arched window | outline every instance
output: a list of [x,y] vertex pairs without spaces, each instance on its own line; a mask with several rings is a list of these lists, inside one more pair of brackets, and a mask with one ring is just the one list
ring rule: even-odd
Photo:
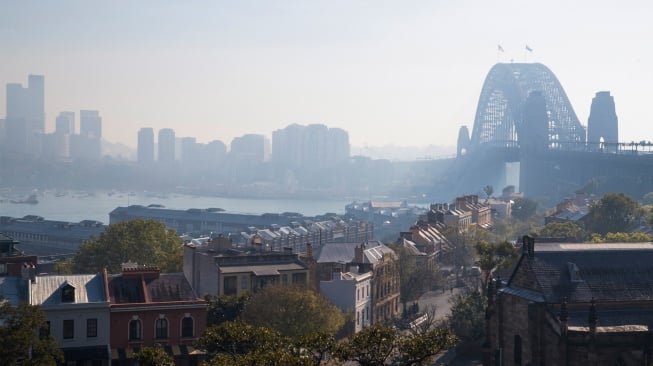
[[193,337],[194,335],[194,330],[193,319],[189,316],[187,316],[182,319],[181,324],[181,336],[184,337]]
[[129,323],[129,339],[132,340],[138,340],[142,339],[142,330],[141,321],[138,319],[131,319]]
[[168,323],[167,319],[163,318],[158,318],[155,323],[155,334],[156,338],[168,338]]
[[520,336],[515,334],[514,339],[514,359],[515,365],[521,365],[522,359],[522,341]]

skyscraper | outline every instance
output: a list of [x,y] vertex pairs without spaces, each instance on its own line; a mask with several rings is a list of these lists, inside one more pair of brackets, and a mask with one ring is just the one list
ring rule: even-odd
[[89,138],[97,139],[101,139],[102,135],[102,120],[100,116],[98,111],[94,110],[80,110],[80,135]]
[[137,157],[138,163],[149,165],[153,164],[154,160],[154,132],[152,128],[141,128],[138,133]]
[[7,143],[4,149],[12,153],[27,154],[37,157],[40,155],[41,147],[41,136],[44,132],[45,126],[44,99],[44,77],[40,75],[28,75],[28,88],[23,88],[22,84],[14,83],[8,83],[6,86],[6,104],[7,112],[5,125],[6,139]]
[[102,120],[98,111],[92,110],[80,110],[80,135],[74,135],[71,144],[71,156],[76,160],[97,160],[101,158],[102,148],[102,143],[101,139],[102,133]]
[[7,92],[6,96],[7,106],[7,119],[15,120],[24,119],[28,133],[43,133],[45,129],[44,96],[44,76],[40,75],[28,75],[28,88],[23,88],[21,84],[15,83],[11,83],[7,84]]
[[174,130],[167,128],[159,130],[158,136],[158,161],[161,163],[173,163],[175,160],[175,134]]
[[71,134],[69,135],[75,134],[75,112],[64,111],[59,114],[56,119],[55,133],[60,134]]

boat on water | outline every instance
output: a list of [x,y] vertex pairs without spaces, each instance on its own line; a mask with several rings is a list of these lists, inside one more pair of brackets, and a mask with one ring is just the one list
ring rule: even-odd
[[12,200],[9,202],[16,204],[38,204],[38,200],[36,195],[34,193],[26,198],[21,200]]

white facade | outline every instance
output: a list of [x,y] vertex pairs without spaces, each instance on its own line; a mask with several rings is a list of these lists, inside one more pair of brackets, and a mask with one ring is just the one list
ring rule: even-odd
[[326,298],[343,311],[353,311],[354,321],[354,332],[360,331],[363,327],[371,325],[371,309],[372,305],[371,286],[372,272],[361,274],[350,272],[343,273],[338,272],[333,274],[333,280],[329,281],[320,281],[320,291]]
[[92,275],[54,275],[36,276],[34,281],[30,283],[30,304],[39,306],[46,316],[49,326],[49,333],[56,338],[65,354],[68,362],[77,361],[75,353],[80,351],[95,349],[106,351],[106,358],[99,359],[102,365],[109,365],[110,350],[110,330],[109,303],[105,291],[105,281],[102,273]]

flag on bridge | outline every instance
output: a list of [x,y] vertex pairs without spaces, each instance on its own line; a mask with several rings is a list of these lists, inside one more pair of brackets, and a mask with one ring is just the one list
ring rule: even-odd
[[531,52],[533,51],[532,47],[531,49],[527,44],[525,47],[526,51]]
[[497,47],[498,52],[504,52],[504,50],[502,46],[500,45],[498,45],[498,49]]

